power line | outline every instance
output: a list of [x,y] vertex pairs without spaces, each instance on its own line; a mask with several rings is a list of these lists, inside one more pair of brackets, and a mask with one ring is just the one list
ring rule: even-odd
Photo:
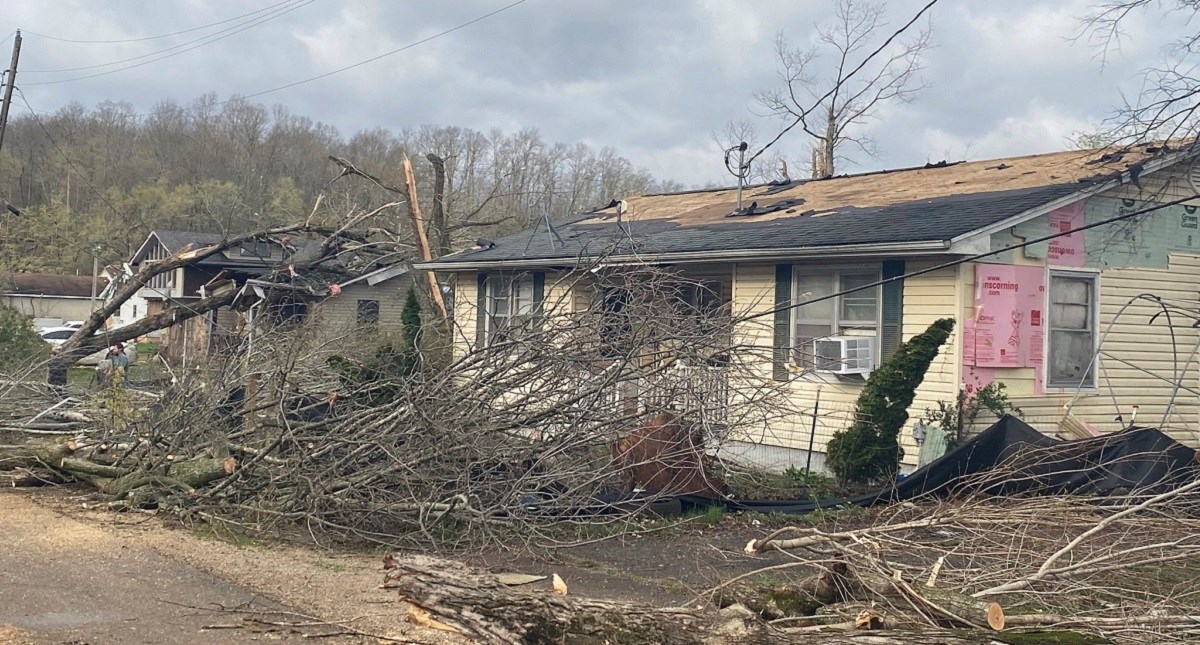
[[197,27],[159,35],[138,38],[111,40],[93,40],[71,39],[56,37],[25,30],[24,33],[48,40],[71,43],[96,44],[112,44],[140,42],[165,38],[205,29],[264,12],[294,0],[284,0],[275,4],[270,5],[261,9]]
[[[170,58],[199,48],[248,30],[317,1],[318,0],[290,0],[297,3],[287,8],[265,16],[226,29],[198,40],[205,40],[196,45],[155,58],[119,68],[98,73],[57,80],[25,83],[26,86],[59,84],[94,78],[132,69]],[[71,69],[76,70],[107,66],[165,52],[184,46],[180,45],[175,47],[165,49],[158,52],[111,63]],[[63,68],[63,70],[42,70],[43,73],[50,71],[71,71]],[[237,29],[229,33],[223,33],[232,29]]]
[[453,27],[390,51],[352,64],[329,72],[266,90],[240,96],[236,99],[218,102],[217,105],[234,101],[252,98],[297,86],[338,74],[407,50],[480,22],[526,2],[528,0],[518,0],[505,6]]
[[49,130],[41,120],[26,98],[21,88],[15,88],[25,106],[30,112],[33,118],[48,140],[69,167],[75,171],[77,175],[84,183],[113,213],[119,220],[121,216],[120,212],[108,199],[104,194],[88,181],[86,174],[79,169],[54,139]]
[[[518,0],[502,7],[450,28],[384,53],[352,64],[341,68],[287,84],[221,101],[206,105],[201,108],[181,108],[186,113],[245,100],[287,89],[332,76],[408,50],[470,26],[525,3],[529,0]],[[23,85],[42,85],[65,82],[78,79],[63,79],[65,80],[36,83],[28,83]],[[151,112],[131,115],[137,117],[152,116]]]

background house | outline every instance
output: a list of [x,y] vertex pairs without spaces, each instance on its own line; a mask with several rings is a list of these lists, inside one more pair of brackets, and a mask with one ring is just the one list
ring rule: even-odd
[[[251,304],[259,299],[265,301],[270,315],[281,321],[309,321],[329,340],[360,325],[381,330],[400,329],[400,309],[411,282],[407,265],[394,259],[352,255],[321,264],[321,268],[296,272],[288,261],[304,257],[306,240],[282,235],[270,240],[247,242],[155,278],[131,300],[133,308],[140,297],[146,304],[140,316],[154,315],[173,305],[186,305],[202,298],[207,285],[233,280],[241,290],[236,306],[222,308],[162,330],[160,351],[170,360],[183,361],[236,346],[244,336]],[[186,249],[217,243],[225,238],[217,234],[154,230],[128,262],[134,270],[142,263],[163,259]],[[267,277],[274,271],[287,274],[284,279]]]
[[107,278],[98,278],[94,284],[91,276],[74,276],[39,273],[12,272],[0,274],[0,303],[13,307],[22,313],[35,319],[35,323],[41,321],[40,327],[58,326],[67,321],[86,319],[93,309],[93,286],[98,294],[107,286]]
[[[811,437],[818,466],[831,433],[848,425],[865,376],[900,344],[940,318],[955,318],[955,332],[930,369],[910,411],[910,427],[928,409],[994,381],[1003,381],[1029,421],[1048,430],[1085,427],[1092,432],[1115,431],[1130,423],[1136,405],[1139,423],[1159,426],[1183,442],[1200,446],[1200,370],[1196,358],[1200,332],[1193,324],[1200,309],[1200,244],[1197,215],[1200,170],[1192,152],[1145,146],[1125,151],[1073,151],[989,161],[932,164],[911,169],[749,187],[739,209],[735,189],[628,197],[619,216],[616,204],[466,251],[421,266],[457,274],[457,352],[468,352],[501,331],[513,311],[532,311],[560,302],[576,308],[593,297],[586,279],[561,280],[582,265],[654,264],[673,267],[683,278],[704,284],[737,321],[735,344],[752,347],[759,377],[785,390],[808,413],[759,426],[730,429],[730,443],[752,461],[779,469],[805,461]],[[910,433],[903,432],[907,466],[914,465],[919,452]],[[1087,225],[1096,227],[1039,243],[1037,238]],[[796,304],[833,295],[803,307]]]

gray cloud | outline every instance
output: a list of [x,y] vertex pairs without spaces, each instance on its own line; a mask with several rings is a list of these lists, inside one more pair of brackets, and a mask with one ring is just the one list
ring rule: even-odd
[[[774,84],[773,36],[782,29],[798,44],[809,40],[813,24],[829,16],[828,2],[672,2],[531,0],[488,20],[383,60],[325,79],[258,98],[333,125],[347,134],[379,126],[396,129],[431,123],[502,129],[538,128],[550,140],[610,146],[660,177],[692,184],[729,181],[709,134],[731,119],[749,118],[753,92]],[[1045,151],[1062,147],[1066,136],[1103,118],[1119,100],[1119,91],[1137,91],[1137,72],[1158,62],[1176,26],[1147,16],[1131,22],[1128,41],[1103,67],[1086,42],[1072,42],[1088,0],[944,3],[934,12],[934,49],[928,54],[925,77],[932,85],[911,104],[890,107],[869,129],[881,148],[879,158],[854,157],[853,170],[901,166],[968,154],[973,158]],[[124,100],[145,111],[164,98],[186,101],[211,90],[222,96],[251,93],[325,72],[426,37],[500,7],[505,2],[339,2],[319,0],[258,27],[168,59],[102,77],[52,85],[34,83],[90,73],[22,73],[18,83],[36,108],[48,112],[72,100],[91,105],[105,99]],[[197,0],[177,3],[8,0],[0,10],[0,38],[17,27],[65,38],[106,39],[136,38],[188,28],[267,6]],[[23,70],[75,67],[146,54],[200,36],[203,32],[161,40],[113,44],[71,44],[28,35],[22,55]],[[905,20],[921,3],[905,0],[887,3],[894,22]],[[792,137],[780,149],[794,160],[804,158],[804,141]],[[759,130],[770,133],[778,124],[759,119]]]

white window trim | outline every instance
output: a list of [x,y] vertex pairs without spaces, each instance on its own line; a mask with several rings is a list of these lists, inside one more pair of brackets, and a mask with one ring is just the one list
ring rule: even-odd
[[[1098,393],[1102,358],[1099,353],[1100,344],[1101,270],[1083,267],[1062,268],[1056,267],[1047,267],[1045,283],[1046,287],[1043,305],[1044,323],[1042,357],[1043,363],[1043,394],[1072,394],[1076,393],[1093,394]],[[1093,343],[1092,384],[1052,385],[1050,379],[1051,309],[1051,280],[1056,276],[1092,279],[1094,305],[1092,313]]]
[[[882,280],[882,264],[860,264],[825,266],[792,264],[791,304],[795,305],[803,302],[808,298],[800,298],[797,277],[801,275],[818,275],[831,273],[835,276],[834,293],[841,292],[841,274],[846,273],[874,273],[877,282]],[[879,349],[881,346],[883,298],[882,285],[875,285],[874,289],[876,294],[876,316],[874,324],[876,350],[873,359],[874,367],[878,368],[881,362]],[[794,306],[790,308],[788,333],[789,341],[789,363],[795,366],[796,336],[795,331],[798,308]],[[842,296],[834,296],[834,307],[831,337],[839,336],[842,326]]]
[[[532,273],[518,273],[514,274],[501,273],[486,277],[484,283],[484,295],[486,323],[485,328],[486,345],[490,346],[504,330],[497,325],[494,309],[495,298],[492,289],[495,284],[493,280],[508,282],[509,292],[507,296],[508,306],[508,314],[503,318],[510,323],[515,318],[522,315],[531,317],[536,315],[537,304],[533,286],[534,277]],[[528,283],[530,291],[530,310],[528,314],[515,314],[519,291],[512,288],[514,282],[519,285]]]

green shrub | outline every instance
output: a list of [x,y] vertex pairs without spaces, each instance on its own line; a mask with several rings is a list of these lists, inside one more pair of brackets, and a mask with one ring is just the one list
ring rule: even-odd
[[997,419],[1007,414],[1021,417],[1023,412],[1009,400],[1003,382],[995,381],[977,390],[974,397],[968,398],[967,391],[959,390],[954,404],[939,400],[936,409],[927,407],[923,421],[939,428],[946,434],[948,448],[953,448],[963,441],[966,430],[973,427],[979,415],[985,410],[990,411]]
[[866,483],[893,477],[903,455],[897,436],[909,418],[908,409],[929,367],[954,328],[954,319],[937,320],[925,331],[900,346],[892,357],[870,375],[857,400],[854,421],[850,428],[835,433],[827,446],[827,465],[843,485],[848,482]]
[[0,370],[7,371],[28,366],[49,356],[50,346],[33,330],[31,318],[22,314],[12,307],[0,304]]

